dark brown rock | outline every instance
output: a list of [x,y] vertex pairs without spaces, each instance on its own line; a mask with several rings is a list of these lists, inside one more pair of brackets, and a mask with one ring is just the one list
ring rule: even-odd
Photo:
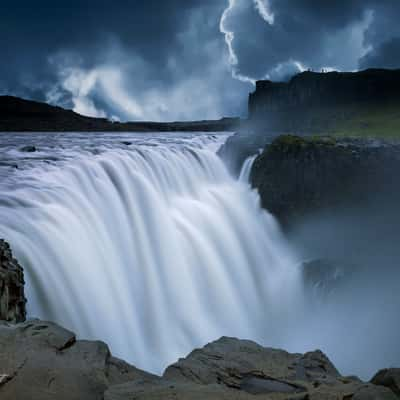
[[25,320],[26,314],[25,304],[26,300],[24,294],[24,278],[23,269],[13,257],[9,244],[0,238],[0,320],[5,320],[11,322],[21,322]]

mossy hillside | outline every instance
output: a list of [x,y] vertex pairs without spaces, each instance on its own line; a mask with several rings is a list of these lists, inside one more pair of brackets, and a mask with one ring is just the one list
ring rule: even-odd
[[296,116],[296,126],[293,133],[309,134],[315,136],[352,137],[388,139],[400,139],[400,101],[396,101],[373,103],[361,103],[346,105],[342,105],[327,107],[320,107],[309,111],[301,117]]

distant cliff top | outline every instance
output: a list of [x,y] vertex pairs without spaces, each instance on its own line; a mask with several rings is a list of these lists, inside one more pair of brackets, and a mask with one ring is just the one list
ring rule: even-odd
[[271,110],[290,107],[318,105],[328,105],[340,103],[348,103],[366,101],[387,100],[391,98],[400,98],[400,70],[369,69],[361,72],[332,72],[320,73],[308,71],[296,75],[288,82],[274,82],[266,80],[256,82],[256,91],[250,95],[250,113],[255,112],[260,105]]
[[56,132],[57,131],[65,132],[74,131],[109,131],[132,132],[169,131],[228,131],[236,129],[240,123],[240,118],[223,118],[219,120],[203,121],[163,122],[150,122],[146,121],[124,122],[123,123],[110,121],[104,118],[94,118],[81,115],[70,110],[40,102],[23,99],[11,96],[0,96],[0,132],[31,131]]
[[400,70],[370,69],[359,72],[334,72],[318,73],[309,71],[301,73],[295,76],[288,82],[273,82],[265,80],[256,82],[256,89],[249,97],[249,120],[266,122],[262,128],[287,133],[319,133],[330,134],[379,135],[379,129],[386,132],[390,131],[390,135],[400,135]]

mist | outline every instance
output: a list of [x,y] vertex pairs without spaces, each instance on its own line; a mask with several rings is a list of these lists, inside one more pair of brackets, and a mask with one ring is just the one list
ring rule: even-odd
[[295,336],[292,346],[300,351],[314,347],[319,347],[327,353],[343,374],[357,374],[364,379],[370,379],[378,369],[397,366],[400,355],[398,340],[400,333],[400,321],[398,315],[400,300],[399,286],[400,276],[399,264],[400,256],[400,220],[396,196],[383,193],[365,204],[318,213],[297,223],[289,235],[289,240],[303,260],[323,259],[328,260],[339,270],[332,290],[324,296],[320,291],[316,297],[310,287],[306,289],[308,293],[307,306],[304,317],[295,331]]

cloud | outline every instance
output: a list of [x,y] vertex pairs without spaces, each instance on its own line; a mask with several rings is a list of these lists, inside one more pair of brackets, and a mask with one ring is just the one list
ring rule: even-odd
[[383,65],[387,68],[394,68],[392,69],[400,68],[400,37],[394,37],[381,44],[373,49],[360,59],[360,68],[381,68]]
[[260,79],[286,79],[290,73],[295,73],[307,68],[318,70],[322,69],[355,70],[358,66],[359,58],[365,55],[369,48],[364,36],[373,21],[374,2],[362,1],[339,1],[317,4],[309,0],[299,0],[295,2],[288,0],[251,1],[247,0],[230,0],[221,18],[220,29],[224,35],[229,53],[233,77],[240,80],[250,82]]
[[286,80],[293,74],[308,68],[316,70],[323,69],[354,70],[368,66],[398,66],[397,40],[400,36],[400,27],[397,20],[400,10],[400,3],[396,0],[337,0],[333,2],[316,2],[312,0],[151,0],[144,2],[117,0],[113,2],[97,1],[59,0],[56,5],[51,0],[21,0],[3,4],[0,16],[1,35],[0,40],[0,92],[51,102],[89,115],[135,119],[168,120],[212,118],[230,115],[242,115],[246,113],[247,95],[257,79]]
[[8,4],[0,15],[0,24],[4,33],[0,38],[0,52],[9,55],[7,63],[0,64],[0,89],[4,92],[51,102],[87,115],[112,117],[116,116],[122,120],[133,119],[164,120],[214,118],[244,113],[249,86],[232,81],[226,49],[218,28],[220,17],[225,5],[225,0],[191,0],[183,2],[179,0],[132,2],[116,0],[112,7],[106,2],[60,1],[55,7],[53,2],[42,0],[36,4],[22,0],[21,8]]

